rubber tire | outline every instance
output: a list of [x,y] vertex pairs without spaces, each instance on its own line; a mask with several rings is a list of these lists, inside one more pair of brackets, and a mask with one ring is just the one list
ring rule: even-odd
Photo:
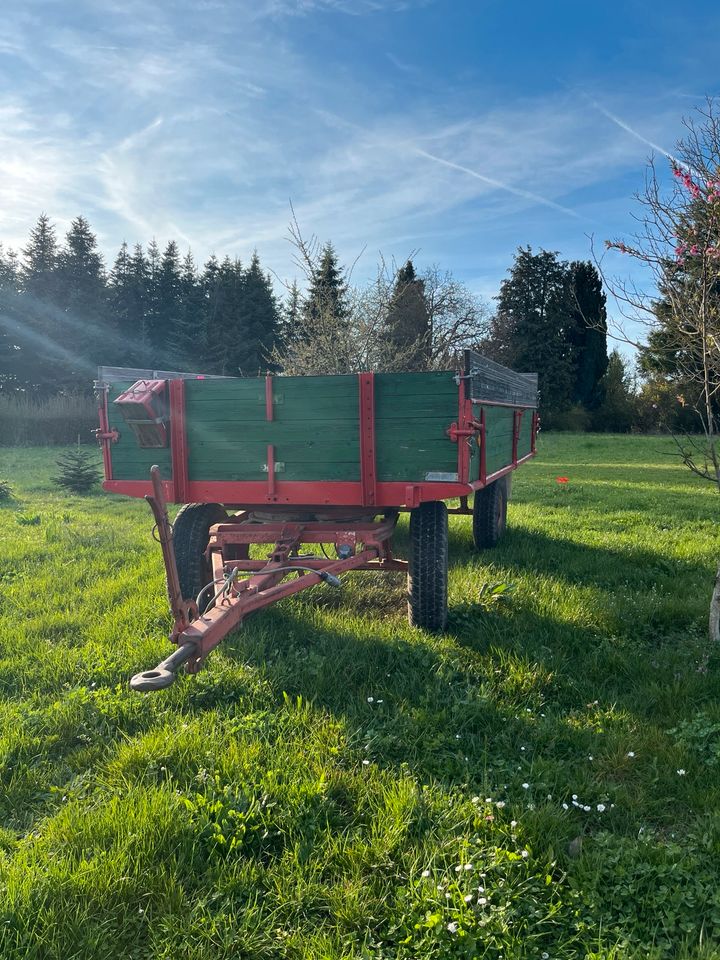
[[475,493],[473,507],[473,539],[476,549],[481,550],[495,547],[505,531],[507,523],[507,486],[504,478],[501,478]]
[[408,584],[408,618],[411,625],[434,632],[443,630],[447,622],[448,572],[448,517],[446,505],[443,501],[425,502],[410,512],[410,538]]
[[227,513],[222,505],[214,503],[185,504],[177,514],[173,526],[173,540],[180,585],[183,599],[195,600],[200,591],[212,578],[212,571],[204,556],[209,540],[209,531],[212,526],[227,519]]

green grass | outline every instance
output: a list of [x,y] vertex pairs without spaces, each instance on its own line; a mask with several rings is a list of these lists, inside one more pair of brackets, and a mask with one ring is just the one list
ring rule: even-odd
[[[649,437],[543,436],[539,459],[516,473],[506,540],[486,556],[473,553],[468,518],[451,518],[450,628],[441,637],[410,630],[405,620],[403,578],[356,573],[339,591],[318,587],[256,616],[214,652],[203,672],[153,696],[132,694],[126,680],[166,654],[169,627],[160,557],[145,504],[105,495],[66,497],[51,486],[56,451],[1,450],[0,473],[12,483],[15,499],[0,506],[0,953],[2,960],[290,958],[542,958],[717,958],[720,935],[720,692],[718,652],[706,642],[706,616],[718,547],[718,495],[675,463],[670,441]],[[514,584],[503,601],[482,585]]]

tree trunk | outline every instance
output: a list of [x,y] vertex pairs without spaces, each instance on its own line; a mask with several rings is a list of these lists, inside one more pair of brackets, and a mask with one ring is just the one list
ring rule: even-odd
[[709,632],[711,641],[718,643],[720,640],[720,566],[719,564],[711,600],[709,620]]

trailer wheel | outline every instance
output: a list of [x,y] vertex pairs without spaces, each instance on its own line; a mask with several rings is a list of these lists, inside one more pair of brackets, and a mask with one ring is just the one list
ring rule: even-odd
[[475,547],[479,550],[491,548],[495,546],[503,534],[507,524],[507,486],[504,478],[500,478],[475,493],[473,507],[473,539]]
[[212,578],[212,571],[204,556],[209,540],[209,531],[212,526],[227,519],[227,513],[220,504],[213,503],[185,504],[177,514],[173,526],[173,540],[180,585],[183,598],[195,600],[199,592]]
[[438,632],[444,628],[447,618],[448,544],[448,518],[446,505],[443,501],[425,502],[410,512],[410,539],[408,585],[408,616],[410,625]]

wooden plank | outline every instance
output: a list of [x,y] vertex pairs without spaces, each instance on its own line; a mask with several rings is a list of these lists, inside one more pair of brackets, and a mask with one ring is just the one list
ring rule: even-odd
[[[356,463],[359,456],[359,445],[355,443],[347,443],[334,440],[304,440],[275,442],[276,459],[288,462],[306,462],[310,463],[331,462]],[[229,463],[245,463],[264,462],[266,458],[267,443],[263,441],[222,441],[203,440],[192,442],[192,457],[197,462],[204,460],[211,464],[220,460]]]
[[[359,461],[355,463],[285,463],[284,469],[276,471],[276,480],[278,484],[284,481],[325,481],[336,480],[359,481],[360,477]],[[209,464],[205,461],[197,462],[191,454],[189,462],[190,481],[202,480],[267,481],[267,471],[263,469],[263,463],[267,462],[267,457],[255,464],[247,464],[236,468],[224,462]],[[283,463],[280,458],[276,456],[276,462]]]
[[304,429],[298,422],[261,422],[213,421],[208,423],[192,421],[188,423],[187,431],[188,443],[192,448],[197,443],[211,442],[221,446],[226,443],[237,442],[261,442],[279,445],[285,442],[300,441],[304,442],[328,436],[342,444],[357,444],[359,437],[359,426],[357,420],[337,420],[314,424],[307,424]]
[[[316,429],[318,425],[330,420],[358,418],[358,397],[347,397],[339,396],[322,403],[312,398],[302,397],[278,404],[274,404],[274,422],[290,422],[305,421]],[[241,423],[247,421],[266,420],[265,398],[263,393],[262,400],[224,400],[188,401],[186,409],[188,423],[218,421]]]

